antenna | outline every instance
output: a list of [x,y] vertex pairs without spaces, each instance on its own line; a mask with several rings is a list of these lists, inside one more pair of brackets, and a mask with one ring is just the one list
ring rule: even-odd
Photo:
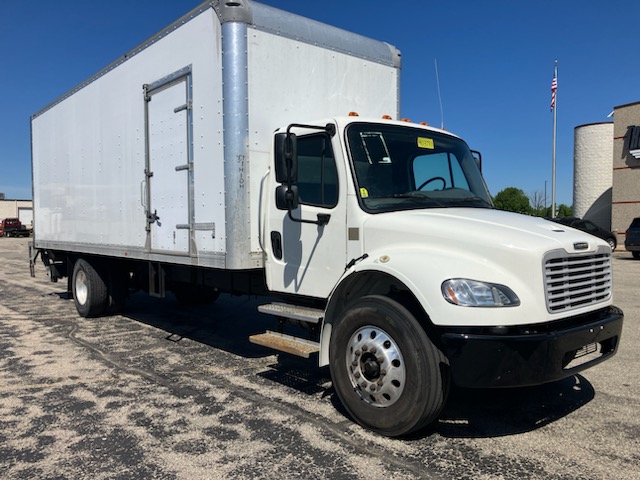
[[437,90],[440,108],[441,118],[441,129],[445,130],[444,129],[444,117],[442,99],[441,97],[440,86],[438,68],[437,60],[438,59],[434,58],[435,68],[437,86]]

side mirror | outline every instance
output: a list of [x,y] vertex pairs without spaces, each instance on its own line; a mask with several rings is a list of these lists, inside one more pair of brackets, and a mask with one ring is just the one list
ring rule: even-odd
[[289,211],[297,209],[299,205],[299,200],[298,189],[296,185],[293,185],[289,187],[285,185],[281,185],[276,188],[276,208],[280,210],[289,210]]
[[288,184],[295,185],[297,182],[297,138],[295,134],[291,133],[279,133],[275,135],[275,169],[276,181],[281,184]]
[[478,166],[479,169],[482,173],[482,156],[480,152],[478,151],[471,150],[471,153]]

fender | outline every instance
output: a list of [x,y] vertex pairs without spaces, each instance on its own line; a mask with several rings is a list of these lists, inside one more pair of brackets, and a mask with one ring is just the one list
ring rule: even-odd
[[[536,299],[542,284],[541,275],[541,266],[535,265],[535,271],[540,278],[526,278],[527,283],[486,257],[466,252],[455,251],[445,246],[426,249],[424,245],[395,245],[391,248],[377,249],[345,272],[335,286],[328,300],[321,331],[319,365],[328,365],[328,353],[332,325],[339,317],[345,306],[355,299],[370,294],[388,295],[392,291],[399,292],[406,291],[412,296],[430,323],[437,326],[458,326],[505,325],[517,323],[532,323],[548,319],[549,315]],[[520,297],[521,305],[517,307],[487,308],[472,308],[455,306],[444,300],[441,291],[442,282],[450,278],[468,278],[507,285]],[[514,315],[515,308],[521,309]]]

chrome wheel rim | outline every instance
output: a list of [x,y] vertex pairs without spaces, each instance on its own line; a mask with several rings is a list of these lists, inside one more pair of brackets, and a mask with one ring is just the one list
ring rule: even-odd
[[404,389],[406,376],[405,364],[400,350],[393,338],[380,328],[372,326],[364,326],[357,330],[349,339],[346,355],[346,365],[349,378],[355,391],[363,401],[375,407],[387,407],[394,404],[400,397]]
[[75,279],[75,297],[79,304],[85,305],[88,297],[88,290],[86,274],[81,270],[77,272]]

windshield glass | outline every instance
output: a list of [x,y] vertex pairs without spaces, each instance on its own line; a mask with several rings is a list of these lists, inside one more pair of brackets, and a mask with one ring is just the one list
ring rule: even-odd
[[348,127],[347,138],[361,204],[366,211],[377,212],[421,208],[466,207],[492,208],[491,199],[476,162],[465,142],[457,138],[448,135],[407,126],[355,123]]

